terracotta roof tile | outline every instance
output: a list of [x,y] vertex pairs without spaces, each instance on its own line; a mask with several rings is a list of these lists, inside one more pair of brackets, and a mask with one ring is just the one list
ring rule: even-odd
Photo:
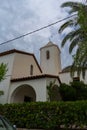
[[27,80],[31,80],[43,78],[57,78],[59,82],[60,83],[61,83],[60,78],[58,76],[46,74],[42,74],[44,75],[38,75],[26,77],[19,78],[11,79],[11,82],[23,81]]

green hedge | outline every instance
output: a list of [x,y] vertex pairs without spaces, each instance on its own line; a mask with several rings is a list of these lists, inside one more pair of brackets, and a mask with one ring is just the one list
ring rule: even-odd
[[12,123],[17,125],[17,127],[28,128],[43,128],[47,129],[52,128],[59,127],[63,126],[67,128],[67,127],[76,126],[81,126],[79,127],[87,126],[87,101],[77,101],[75,102],[40,102],[32,103],[14,104],[10,104],[0,105],[0,114],[1,114],[8,118]]

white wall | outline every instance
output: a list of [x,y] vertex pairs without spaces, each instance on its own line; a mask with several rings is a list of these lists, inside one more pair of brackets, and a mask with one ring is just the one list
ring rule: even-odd
[[[36,96],[36,101],[47,101],[48,96],[47,93],[47,85],[51,82],[49,81],[53,81],[56,79],[52,78],[39,78],[41,79],[37,79],[22,81],[16,82],[12,82],[10,87],[9,100],[9,104],[12,100],[11,99],[14,92],[19,86],[21,86],[25,85],[25,84],[30,86],[35,90]],[[58,78],[55,83],[59,85]]]
[[22,86],[25,84],[30,86],[35,90],[36,94],[36,101],[46,101],[46,79],[35,79],[33,80],[29,80],[31,81],[25,80],[27,81],[13,82],[11,83],[9,97],[9,102],[10,104],[12,94],[15,90],[17,87]]
[[[66,72],[64,73],[60,73],[59,76],[62,83],[64,83],[68,84],[73,81],[73,79],[70,75],[70,72]],[[83,81],[86,85],[87,83],[87,70],[85,74],[85,80],[82,75],[81,73],[80,75],[80,81]],[[75,71],[74,77],[78,77],[76,72]]]
[[59,77],[62,83],[64,83],[69,84],[72,80],[71,75],[70,77],[70,73],[66,72],[68,73],[63,73],[59,74]]

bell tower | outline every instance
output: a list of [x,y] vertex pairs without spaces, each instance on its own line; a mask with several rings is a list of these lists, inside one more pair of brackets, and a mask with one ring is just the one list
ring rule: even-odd
[[60,52],[61,54],[59,47],[55,44],[53,44],[50,40],[44,47],[40,48],[40,65],[43,72],[45,74],[58,75],[59,73],[60,71],[61,73],[61,61]]

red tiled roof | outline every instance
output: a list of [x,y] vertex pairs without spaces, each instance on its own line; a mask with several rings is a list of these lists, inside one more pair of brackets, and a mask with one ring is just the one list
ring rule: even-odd
[[0,53],[0,56],[7,55],[13,53],[17,53],[15,52],[28,55],[34,55],[31,53],[25,52],[20,50],[12,49],[13,50],[8,50]]
[[24,77],[20,78],[11,79],[11,82],[23,81],[28,80],[38,79],[43,78],[57,78],[59,82],[60,83],[61,83],[60,78],[58,76],[46,74],[42,74],[44,75],[37,75],[28,77]]

